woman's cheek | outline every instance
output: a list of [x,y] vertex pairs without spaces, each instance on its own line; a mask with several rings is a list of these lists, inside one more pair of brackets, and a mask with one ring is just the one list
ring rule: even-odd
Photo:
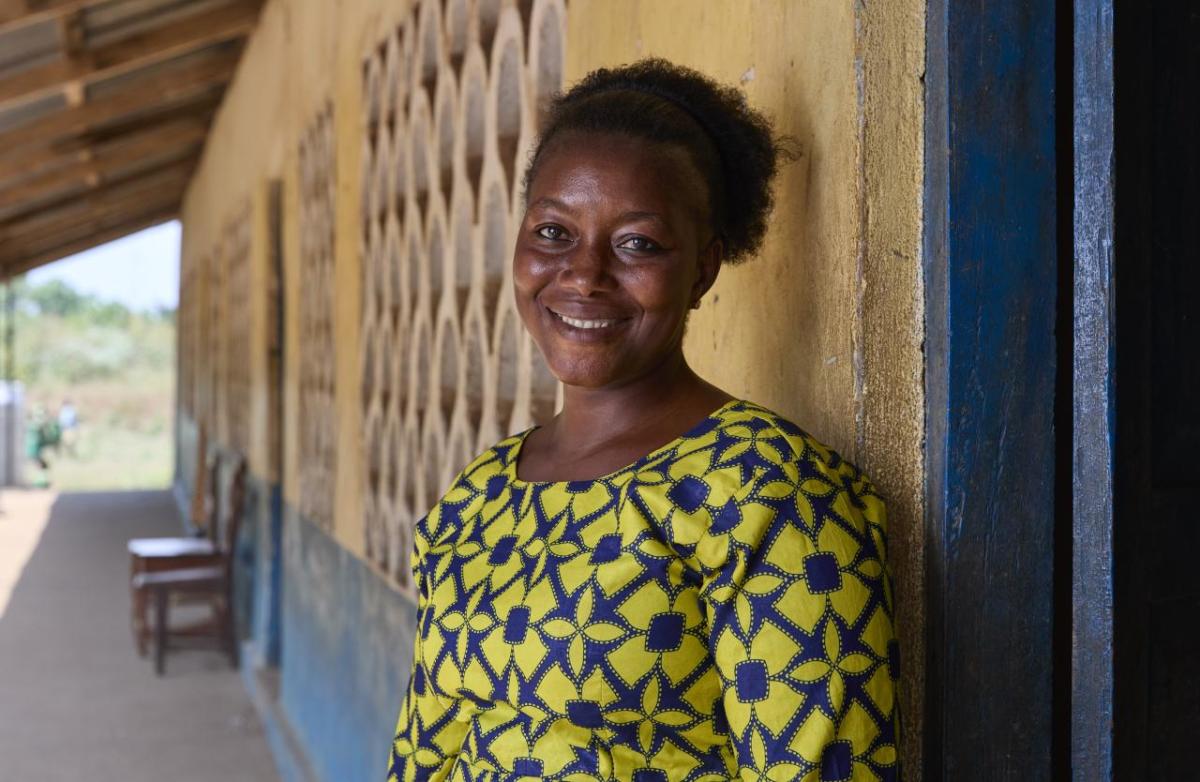
[[643,312],[654,315],[668,314],[681,309],[686,313],[687,305],[680,293],[681,287],[678,270],[638,270],[633,273],[625,286],[626,290],[634,291]]

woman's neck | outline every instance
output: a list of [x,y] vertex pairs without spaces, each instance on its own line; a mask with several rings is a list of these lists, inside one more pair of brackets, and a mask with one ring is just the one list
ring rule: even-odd
[[549,426],[547,434],[556,442],[586,452],[607,442],[624,439],[635,432],[651,432],[665,426],[670,429],[675,422],[703,415],[728,400],[729,396],[696,375],[680,352],[652,372],[620,386],[602,388],[564,387],[564,408]]

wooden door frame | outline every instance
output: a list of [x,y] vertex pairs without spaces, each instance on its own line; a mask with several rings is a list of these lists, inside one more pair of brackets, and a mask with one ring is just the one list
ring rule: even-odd
[[1055,398],[1058,387],[1055,327],[1058,310],[1059,203],[1055,87],[1058,65],[1056,0],[985,4],[932,0],[927,5],[925,140],[926,457],[927,631],[924,779],[1050,779],[1056,751],[1054,637],[1056,502]]
[[1114,504],[1116,409],[1114,358],[1116,353],[1114,262],[1114,137],[1113,0],[1074,0],[1073,61],[1073,307],[1072,546],[1071,689],[1070,746],[1072,778],[1083,780],[1110,780],[1113,775],[1114,620]]

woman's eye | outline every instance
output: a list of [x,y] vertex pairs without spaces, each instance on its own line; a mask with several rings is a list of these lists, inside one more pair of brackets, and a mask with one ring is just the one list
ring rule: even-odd
[[535,229],[535,233],[542,238],[550,240],[562,240],[565,236],[565,231],[561,226],[555,225],[546,225]]
[[635,236],[625,239],[617,246],[624,249],[638,251],[649,251],[659,249],[659,246],[651,240],[642,236]]

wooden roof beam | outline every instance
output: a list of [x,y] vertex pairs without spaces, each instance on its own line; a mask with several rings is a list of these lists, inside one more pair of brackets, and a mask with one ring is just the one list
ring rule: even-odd
[[148,193],[134,202],[124,204],[93,216],[87,220],[76,220],[56,226],[54,230],[41,235],[29,241],[5,247],[0,255],[0,269],[10,269],[17,265],[28,267],[30,260],[49,256],[62,257],[64,245],[94,246],[107,240],[102,235],[114,226],[149,215],[178,215],[182,198],[180,190],[164,189]]
[[84,84],[105,77],[110,77],[149,66],[222,42],[247,36],[256,23],[260,0],[234,0],[213,10],[204,11],[90,51],[85,59],[72,61],[65,59],[27,69],[0,81],[0,111],[63,89],[66,84],[77,81]]
[[0,220],[10,220],[15,216],[37,210],[50,202],[127,177],[133,171],[180,159],[197,152],[207,133],[206,124],[195,121],[179,121],[158,126],[97,149],[92,159],[36,177],[18,185],[0,189]]
[[[82,10],[75,10],[58,17],[58,28],[60,43],[64,59],[85,69],[89,63],[87,48],[87,33],[84,23]],[[86,86],[82,80],[73,80],[63,85],[64,96],[69,107],[81,106],[86,100]]]
[[181,200],[181,191],[165,186],[160,188],[146,191],[134,200],[126,201],[91,215],[86,219],[78,219],[61,223],[52,231],[36,236],[27,241],[5,248],[3,256],[6,262],[43,253],[70,241],[87,238],[92,234],[128,219],[143,214],[148,211],[159,211],[169,208],[177,208]]
[[[6,155],[0,152],[0,195],[6,189],[69,167],[89,162],[98,155],[124,144],[126,139],[137,137],[150,141],[163,128],[183,123],[206,126],[210,124],[213,112],[219,102],[217,94],[203,100],[172,107],[150,116],[138,117],[137,124],[109,135],[86,134],[41,146],[29,146],[23,155]],[[4,143],[0,135],[0,146]]]
[[178,214],[178,203],[162,205],[151,205],[146,214],[132,216],[110,227],[96,229],[83,237],[69,238],[49,249],[44,249],[14,260],[8,265],[0,266],[0,277],[6,278],[25,273],[38,267],[129,235],[176,218]]
[[192,99],[228,82],[236,70],[238,58],[235,53],[209,58],[203,58],[190,65],[154,74],[129,89],[79,107],[54,113],[4,132],[0,134],[0,163],[27,157],[29,146],[38,145],[45,146],[59,139],[76,136],[124,117],[144,111],[149,106]]
[[136,208],[139,203],[164,190],[181,196],[191,176],[197,157],[193,157],[153,170],[132,178],[90,191],[80,196],[43,209],[17,220],[0,223],[0,255],[7,257],[23,246],[41,241],[62,231],[66,227],[87,223],[111,213]]
[[89,7],[98,5],[109,0],[0,0],[0,34],[17,28],[34,24],[84,10]]

